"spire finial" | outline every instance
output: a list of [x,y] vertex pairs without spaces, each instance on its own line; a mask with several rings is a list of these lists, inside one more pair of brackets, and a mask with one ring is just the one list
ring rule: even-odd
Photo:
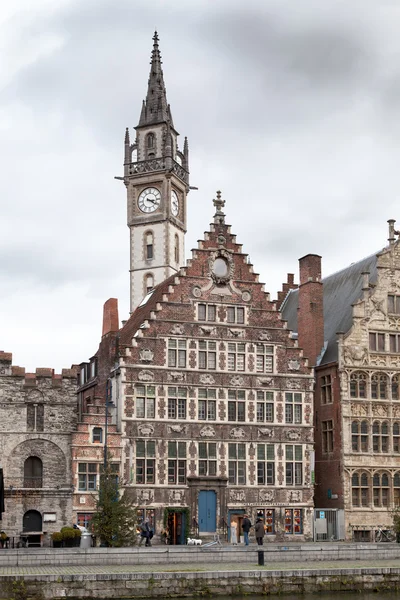
[[214,216],[214,222],[222,224],[224,221],[225,215],[222,211],[222,209],[225,205],[225,201],[221,197],[221,191],[218,190],[216,194],[217,195],[216,199],[213,199],[213,203],[216,208],[216,212]]

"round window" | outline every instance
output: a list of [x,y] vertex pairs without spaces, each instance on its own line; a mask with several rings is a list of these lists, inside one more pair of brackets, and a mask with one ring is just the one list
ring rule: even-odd
[[229,269],[228,264],[226,260],[222,258],[216,258],[213,265],[213,273],[218,277],[225,277],[228,275]]

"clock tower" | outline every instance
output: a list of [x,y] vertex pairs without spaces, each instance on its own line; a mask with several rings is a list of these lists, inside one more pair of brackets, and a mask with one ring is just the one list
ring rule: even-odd
[[129,129],[125,129],[124,180],[127,190],[127,216],[130,233],[130,312],[134,311],[146,294],[150,292],[153,288],[178,270],[184,260],[184,238],[186,231],[186,199],[189,187],[188,143],[185,137],[183,152],[178,149],[178,133],[174,126],[170,107],[167,101],[157,32],[154,33],[151,65],[146,98],[143,102],[139,122],[136,128],[136,140],[131,144]]

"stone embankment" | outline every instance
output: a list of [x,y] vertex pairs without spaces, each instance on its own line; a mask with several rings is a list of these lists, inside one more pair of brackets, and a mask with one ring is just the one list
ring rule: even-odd
[[264,546],[265,566],[258,566],[258,547],[253,545],[247,548],[219,547],[210,548],[184,547],[111,549],[95,548],[85,550],[73,549],[25,549],[0,551],[0,600],[50,600],[90,598],[96,599],[155,598],[252,594],[277,594],[290,593],[299,594],[326,591],[345,591],[364,590],[383,591],[400,589],[400,544],[311,544],[272,545]]

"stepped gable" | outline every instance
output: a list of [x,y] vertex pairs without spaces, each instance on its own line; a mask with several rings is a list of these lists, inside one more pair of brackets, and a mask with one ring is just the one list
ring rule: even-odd
[[[324,319],[324,333],[326,350],[320,362],[321,365],[337,361],[338,357],[337,332],[346,332],[352,327],[352,305],[362,297],[363,280],[363,272],[370,272],[369,280],[371,284],[375,283],[377,278],[377,260],[378,254],[375,253],[327,277],[322,279],[323,287]],[[298,290],[298,289],[290,291],[281,308],[283,318],[287,323],[290,330],[297,332]]]
[[[154,289],[146,303],[137,308],[120,332],[120,342],[122,347],[133,346],[132,351],[128,351],[131,363],[147,362],[139,357],[140,350],[146,347],[154,356],[153,365],[165,365],[165,338],[172,335],[191,337],[226,339],[232,341],[243,339],[250,341],[269,341],[280,344],[285,348],[281,358],[285,357],[286,363],[291,358],[301,359],[301,368],[298,372],[308,372],[307,366],[296,346],[297,342],[291,339],[275,303],[266,292],[242,248],[231,231],[231,226],[225,223],[225,216],[221,209],[222,202],[219,192],[214,204],[217,208],[210,230],[205,233],[204,239],[198,242],[198,248],[192,251],[192,257],[176,275],[172,276]],[[214,303],[218,309],[216,322],[199,322],[196,317],[197,303]],[[245,324],[227,323],[226,316],[227,305],[242,306],[246,307],[247,320]],[[279,371],[288,371],[278,357]],[[160,344],[164,346],[164,352],[160,352]]]

